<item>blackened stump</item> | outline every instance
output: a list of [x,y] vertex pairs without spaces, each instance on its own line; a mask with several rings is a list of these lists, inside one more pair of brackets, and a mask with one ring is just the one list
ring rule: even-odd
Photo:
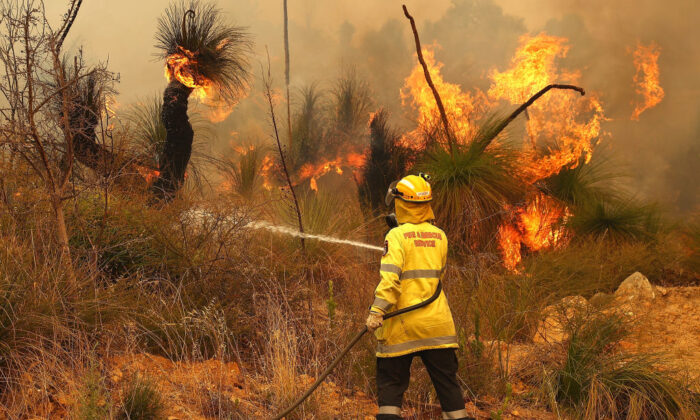
[[152,189],[155,195],[168,201],[183,184],[186,170],[191,154],[194,132],[187,115],[188,105],[188,99],[193,89],[185,86],[176,80],[172,80],[165,90],[162,112],[162,119],[166,132],[165,144],[159,164],[159,177],[153,185]]

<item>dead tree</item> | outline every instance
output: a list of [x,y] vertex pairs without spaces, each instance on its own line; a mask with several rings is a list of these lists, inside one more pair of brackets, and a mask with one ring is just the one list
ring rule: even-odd
[[433,82],[427,65],[423,57],[421,44],[415,22],[413,18],[409,13],[405,5],[402,5],[404,14],[410,22],[415,42],[418,59],[423,69],[426,81],[432,92],[436,102],[440,115],[445,133],[447,137],[451,154],[454,150],[454,141],[452,132],[450,129],[449,122],[440,96]]
[[291,113],[290,92],[289,88],[290,82],[290,56],[289,49],[288,26],[288,15],[287,0],[283,0],[284,31],[285,66],[285,82],[286,88],[287,110],[288,141],[288,147],[292,150],[292,132]]
[[0,19],[4,25],[4,35],[0,41],[0,59],[6,74],[0,85],[3,106],[0,110],[0,140],[8,146],[11,152],[24,162],[42,183],[53,214],[56,237],[61,262],[66,270],[71,287],[77,286],[71,258],[68,230],[65,217],[64,204],[70,189],[74,158],[76,133],[70,117],[71,111],[75,106],[73,92],[77,86],[93,74],[89,73],[68,72],[61,58],[60,49],[77,14],[80,2],[73,1],[60,30],[55,32],[48,23],[42,3],[36,0],[11,1],[5,0],[0,3]]
[[491,136],[482,143],[481,148],[483,150],[513,121],[522,113],[527,111],[528,106],[529,107],[551,89],[572,90],[579,92],[581,96],[585,96],[585,90],[582,88],[574,85],[562,84],[550,84],[536,93],[527,101],[514,110],[508,117],[501,121],[493,131]]
[[[267,73],[263,72],[263,80],[265,88],[265,92],[264,93],[268,103],[271,122],[272,122],[274,138],[277,144],[282,170],[292,198],[297,218],[300,233],[304,233],[301,211],[299,204],[289,172],[286,162],[284,151],[281,144],[274,108],[274,104],[272,90],[272,80],[269,61],[269,55]],[[304,236],[300,237],[302,252],[306,251]]]

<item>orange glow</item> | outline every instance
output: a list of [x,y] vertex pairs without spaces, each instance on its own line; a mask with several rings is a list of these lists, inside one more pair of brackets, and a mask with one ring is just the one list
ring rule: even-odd
[[641,113],[648,109],[652,108],[660,103],[664,97],[665,93],[659,82],[660,70],[659,72],[658,60],[660,53],[660,47],[654,43],[646,46],[639,43],[633,54],[636,73],[634,77],[634,82],[636,89],[636,93],[641,97],[641,101],[636,104],[631,119],[638,120]]
[[139,173],[146,181],[149,185],[157,179],[160,175],[160,171],[143,166],[137,166],[136,168]]
[[521,233],[523,233],[521,240],[526,245],[529,250],[534,251],[551,248],[558,243],[564,233],[562,222],[567,210],[560,204],[553,199],[543,194],[537,194],[530,200],[525,208],[519,211],[517,224]]
[[506,223],[498,227],[499,247],[501,251],[504,265],[508,270],[515,271],[522,258],[521,253],[521,234],[514,226]]
[[[575,167],[582,159],[586,164],[592,158],[593,142],[600,136],[600,122],[605,119],[603,109],[595,94],[589,94],[583,98],[577,93],[569,91],[551,91],[528,108],[527,133],[529,138],[524,142],[522,175],[530,184],[555,174],[565,167]],[[577,84],[580,80],[580,72],[559,70],[557,59],[565,57],[569,49],[566,38],[550,36],[543,33],[536,36],[525,35],[520,38],[520,45],[513,58],[509,69],[502,72],[493,69],[489,75],[493,82],[488,95],[494,100],[506,100],[514,105],[519,105],[543,88],[552,83],[562,83]]]
[[546,195],[539,193],[529,198],[524,208],[510,209],[514,214],[513,222],[501,224],[498,230],[498,242],[502,255],[504,266],[511,271],[516,271],[522,257],[521,249],[523,245],[530,251],[538,251],[552,248],[560,243],[565,233],[563,223],[568,215],[566,207]]
[[565,57],[569,47],[565,45],[566,39],[547,35],[543,33],[536,36],[525,35],[520,38],[520,46],[511,61],[511,68],[503,72],[493,69],[490,73],[490,77],[493,83],[488,92],[489,97],[495,100],[504,99],[513,104],[520,104],[526,101],[539,90],[552,83],[561,81],[555,63],[556,58]]
[[213,88],[213,82],[209,79],[201,75],[198,68],[198,62],[194,53],[182,47],[178,46],[176,52],[167,57],[166,61],[165,72],[166,77],[169,82],[175,79],[185,86],[194,90],[193,94],[198,98],[202,99],[211,96]]
[[272,189],[272,186],[270,178],[270,173],[274,165],[273,159],[267,154],[263,159],[261,166],[260,174],[261,174],[263,181],[263,187],[268,191]]
[[344,172],[343,168],[350,168],[354,173],[355,177],[359,176],[359,170],[363,167],[366,160],[366,155],[358,153],[351,152],[346,155],[338,157],[335,159],[321,162],[317,164],[307,163],[300,168],[298,175],[298,184],[308,179],[310,183],[310,188],[317,192],[318,188],[317,180],[332,171],[341,176]]
[[[486,94],[477,90],[471,93],[464,93],[459,86],[444,81],[440,72],[442,64],[435,61],[432,51],[423,52],[435,85],[441,95],[452,129],[462,144],[472,139],[478,127],[476,123],[487,115],[488,108],[502,100],[511,105],[520,105],[549,84],[579,84],[581,76],[579,72],[560,68],[559,61],[569,52],[568,39],[542,34],[523,36],[508,68],[502,71],[493,68],[489,73],[491,85]],[[520,163],[517,175],[535,191],[534,183],[558,173],[564,168],[570,168],[590,162],[595,144],[601,136],[601,124],[605,119],[603,107],[595,94],[588,93],[584,98],[572,91],[552,90],[529,107],[526,114],[526,128],[520,152]],[[568,215],[568,210],[554,199],[538,193],[531,196],[523,205],[508,209],[513,216],[499,227],[498,238],[504,264],[509,270],[516,270],[524,251],[536,251],[553,247],[564,237],[562,222]],[[420,141],[441,123],[434,97],[424,78],[422,68],[418,63],[406,81],[402,92],[403,103],[418,111],[418,129],[404,135],[401,140],[404,146],[421,149],[426,146]]]
[[199,70],[199,64],[197,60],[196,54],[178,45],[176,53],[172,54],[166,58],[165,73],[165,77],[169,82],[175,79],[185,86],[194,89],[192,93],[201,103],[206,104],[208,108],[204,115],[208,120],[214,123],[218,123],[224,121],[233,111],[235,104],[228,103],[220,98],[217,93],[214,82],[201,74]]
[[[425,48],[423,55],[430,72],[434,84],[442,100],[452,130],[459,142],[465,142],[475,134],[477,127],[474,122],[475,118],[482,116],[485,112],[489,103],[486,96],[483,92],[476,90],[472,93],[464,93],[459,85],[445,82],[441,74],[442,63],[436,62],[433,51]],[[425,80],[423,69],[418,63],[407,78],[401,91],[402,102],[404,106],[410,105],[413,109],[419,111],[417,120],[419,128],[403,136],[401,142],[408,147],[421,149],[425,146],[422,142],[421,130],[442,129],[439,112],[432,91]]]

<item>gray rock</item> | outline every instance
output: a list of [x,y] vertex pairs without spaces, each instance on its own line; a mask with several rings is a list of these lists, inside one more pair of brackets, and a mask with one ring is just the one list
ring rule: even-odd
[[635,272],[622,282],[615,293],[615,297],[624,297],[628,299],[634,299],[638,298],[647,299],[655,299],[655,294],[654,289],[647,278],[641,272]]

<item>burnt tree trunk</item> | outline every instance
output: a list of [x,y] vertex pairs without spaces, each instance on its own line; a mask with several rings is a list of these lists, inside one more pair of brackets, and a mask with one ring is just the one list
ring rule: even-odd
[[[82,164],[104,176],[107,176],[115,160],[113,153],[97,143],[97,138],[96,129],[99,122],[98,110],[95,109],[95,106],[87,101],[76,103],[72,108],[69,114],[69,122],[73,136],[74,157]],[[90,78],[87,83],[94,83]],[[90,87],[88,91],[93,91]]]
[[162,113],[162,119],[166,132],[166,140],[159,164],[159,177],[151,188],[158,198],[171,199],[175,193],[183,185],[187,166],[190,159],[194,133],[187,114],[188,106],[188,99],[191,93],[192,89],[173,79],[165,89]]

